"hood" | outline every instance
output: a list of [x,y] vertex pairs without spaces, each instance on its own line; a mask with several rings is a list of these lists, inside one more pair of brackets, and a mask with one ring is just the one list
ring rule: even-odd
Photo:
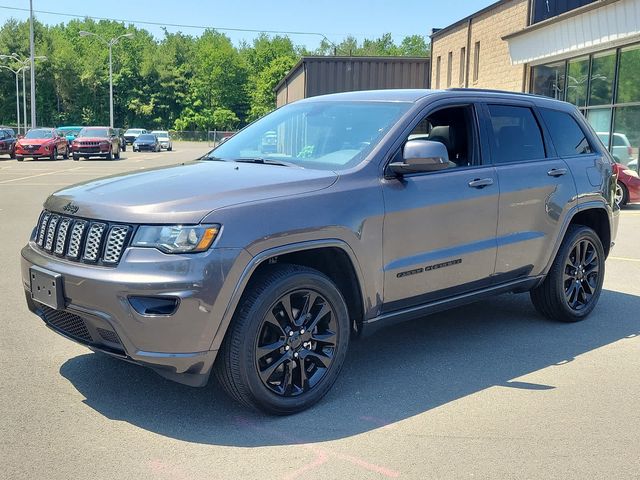
[[54,141],[50,138],[42,139],[38,139],[34,138],[30,139],[23,138],[19,140],[18,139],[18,144],[22,146],[33,145],[38,145],[40,146]]
[[136,223],[155,223],[162,224],[175,223],[196,224],[211,211],[236,204],[266,200],[272,198],[302,194],[326,188],[332,185],[337,179],[336,172],[270,165],[212,161],[199,161],[181,165],[107,177],[72,186],[59,191],[50,196],[45,203],[45,209],[62,213],[73,211],[77,206],[76,216],[115,222]]

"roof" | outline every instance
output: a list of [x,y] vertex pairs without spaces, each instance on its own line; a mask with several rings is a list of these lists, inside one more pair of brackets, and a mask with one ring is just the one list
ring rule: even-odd
[[424,97],[440,92],[442,90],[418,89],[382,89],[380,90],[369,90],[345,92],[315,96],[299,100],[295,103],[304,102],[313,102],[321,99],[323,101],[367,101],[390,102],[414,102]]
[[430,57],[387,56],[303,56],[299,60],[275,87],[274,90],[278,91],[282,85],[286,83],[303,64],[308,63],[329,63],[350,61],[365,62],[374,63],[372,62],[388,63],[390,62],[395,63],[430,62]]
[[468,16],[434,32],[430,36],[433,42],[434,39],[442,34],[447,32],[454,28],[459,26],[485,13],[494,9],[502,4],[512,0],[498,0],[497,2],[493,3],[486,7]]

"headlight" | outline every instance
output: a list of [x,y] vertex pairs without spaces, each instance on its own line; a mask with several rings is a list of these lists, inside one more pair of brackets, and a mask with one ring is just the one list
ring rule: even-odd
[[176,225],[174,226],[143,226],[139,227],[133,240],[132,246],[156,248],[166,253],[193,253],[205,251],[210,247],[220,231],[220,225],[190,226],[184,226]]
[[624,172],[625,174],[636,178],[640,178],[640,177],[636,171],[634,170],[627,169],[623,170],[623,174]]

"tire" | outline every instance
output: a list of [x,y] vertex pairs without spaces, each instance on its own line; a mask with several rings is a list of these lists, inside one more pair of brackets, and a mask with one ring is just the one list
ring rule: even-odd
[[73,154],[73,156],[72,157],[74,161],[79,161],[80,157],[79,155]]
[[111,147],[108,154],[105,157],[106,160],[113,160],[113,156],[112,147]]
[[[283,264],[271,267],[250,282],[236,310],[220,350],[214,367],[216,376],[228,394],[242,404],[271,414],[282,415],[292,414],[308,408],[320,400],[329,390],[337,378],[347,353],[350,333],[350,323],[346,304],[340,292],[330,279],[318,271],[300,266]],[[310,309],[306,304],[310,298],[314,298]],[[261,344],[263,348],[261,356],[256,355]],[[275,322],[266,321],[269,314]],[[273,313],[278,310],[278,321]],[[287,303],[294,308],[284,308]],[[309,315],[301,315],[306,310]]]
[[23,162],[24,158],[22,157],[17,157],[17,161],[19,162]]
[[58,152],[57,153],[57,148],[54,147],[54,148],[51,153],[49,158],[50,158],[51,161],[53,161],[57,160]]
[[622,182],[618,181],[616,185],[615,198],[616,203],[619,207],[623,207],[628,203],[629,199],[629,193],[627,188]]
[[[576,322],[585,319],[594,309],[601,293],[605,271],[605,253],[600,239],[594,231],[589,227],[577,225],[571,225],[567,231],[551,268],[544,281],[530,292],[531,299],[538,312],[552,320],[567,322]],[[587,262],[594,252],[595,258]]]

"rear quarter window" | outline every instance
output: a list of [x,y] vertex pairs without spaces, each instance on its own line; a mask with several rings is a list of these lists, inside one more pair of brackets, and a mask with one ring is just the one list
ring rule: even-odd
[[590,154],[593,150],[583,130],[575,119],[569,113],[545,108],[541,108],[540,112],[549,132],[557,153],[561,157],[565,157]]

